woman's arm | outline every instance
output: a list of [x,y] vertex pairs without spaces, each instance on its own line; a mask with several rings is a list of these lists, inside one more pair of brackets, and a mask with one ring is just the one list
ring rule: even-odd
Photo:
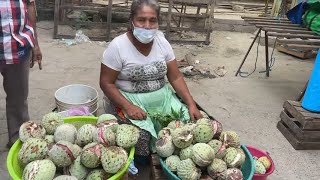
[[110,68],[103,64],[101,64],[100,79],[100,87],[104,93],[115,105],[119,107],[126,112],[130,119],[136,119],[141,120],[146,119],[146,112],[145,112],[140,108],[139,107],[134,105],[130,102],[123,96],[115,85],[115,82],[120,72],[114,70]]
[[191,120],[196,120],[202,117],[200,112],[197,107],[196,104],[191,95],[184,80],[183,76],[179,70],[177,65],[177,61],[176,60],[172,60],[172,61],[167,62],[167,70],[168,68],[167,75],[168,79],[174,89],[175,90],[179,97],[181,97],[183,101],[188,107]]

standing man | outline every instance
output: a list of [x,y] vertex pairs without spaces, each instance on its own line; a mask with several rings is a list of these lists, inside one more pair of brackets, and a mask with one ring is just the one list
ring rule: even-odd
[[32,68],[35,62],[39,64],[39,69],[42,69],[41,66],[42,55],[38,43],[36,29],[36,17],[35,0],[0,0],[0,71],[3,77],[3,87],[6,94],[6,111],[8,131],[9,141],[6,147],[10,148],[15,141],[19,138],[19,129],[21,124],[29,120],[28,107],[28,101],[27,103],[29,84],[29,68]]

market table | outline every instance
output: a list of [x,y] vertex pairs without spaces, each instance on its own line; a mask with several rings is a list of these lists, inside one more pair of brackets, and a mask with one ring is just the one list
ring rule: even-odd
[[268,40],[270,36],[276,37],[276,42],[280,43],[289,48],[297,48],[307,50],[318,50],[320,47],[320,36],[308,29],[297,24],[292,24],[291,21],[286,18],[266,17],[255,17],[241,16],[246,22],[255,26],[258,28],[258,31],[248,50],[237,71],[235,76],[238,76],[242,67],[250,52],[254,44],[263,31],[265,36],[265,61],[266,67],[265,71],[268,78],[270,74],[270,64],[268,44]]

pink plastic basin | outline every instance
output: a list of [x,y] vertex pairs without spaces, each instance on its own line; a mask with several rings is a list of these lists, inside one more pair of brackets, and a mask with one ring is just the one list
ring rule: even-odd
[[269,155],[269,154],[261,150],[251,146],[246,145],[248,146],[246,146],[249,151],[250,152],[252,156],[254,156],[258,158],[264,156],[265,156],[270,160],[271,164],[270,168],[267,170],[265,174],[256,174],[256,172],[253,176],[253,180],[266,180],[269,175],[272,174],[275,168],[274,163],[272,159]]

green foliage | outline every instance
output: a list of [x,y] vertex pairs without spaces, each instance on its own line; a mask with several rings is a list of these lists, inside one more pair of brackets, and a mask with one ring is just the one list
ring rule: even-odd
[[182,121],[184,116],[186,112],[184,111],[182,107],[181,106],[180,110],[176,111],[172,108],[171,109],[171,113],[169,114],[164,114],[157,112],[148,112],[148,116],[154,121],[160,122],[158,123],[163,127],[167,127],[170,122],[173,121],[177,120]]

